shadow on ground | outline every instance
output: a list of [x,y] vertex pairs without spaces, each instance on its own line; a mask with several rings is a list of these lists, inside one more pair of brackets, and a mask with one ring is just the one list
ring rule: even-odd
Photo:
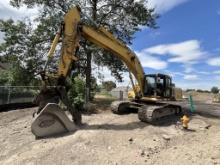
[[[176,125],[179,120],[180,122],[180,117],[178,116],[169,116],[171,117],[164,118],[155,122],[152,124],[139,121],[136,121],[123,124],[110,124],[106,123],[102,124],[91,124],[83,123],[81,126],[80,125],[78,130],[114,130],[118,131],[125,130],[129,130],[142,129],[151,125],[158,127],[166,127],[172,125]],[[76,131],[75,132],[63,133],[64,134],[55,135],[47,137],[41,138],[36,138],[39,139],[58,138],[66,136],[73,135]]]
[[83,126],[79,127],[84,130],[100,130],[98,129],[107,130],[132,130],[140,128],[140,129],[145,127],[149,126],[149,124],[141,122],[129,122],[131,123],[121,124],[92,124],[94,125],[84,124]]

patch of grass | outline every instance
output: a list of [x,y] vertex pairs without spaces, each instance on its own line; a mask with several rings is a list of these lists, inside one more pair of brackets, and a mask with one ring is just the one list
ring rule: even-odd
[[111,95],[108,91],[104,90],[102,90],[102,91],[97,94],[99,95]]
[[102,111],[109,110],[110,108],[111,103],[117,99],[115,98],[110,95],[106,95],[98,94],[98,96],[97,94],[92,102],[94,104],[95,104],[98,109]]

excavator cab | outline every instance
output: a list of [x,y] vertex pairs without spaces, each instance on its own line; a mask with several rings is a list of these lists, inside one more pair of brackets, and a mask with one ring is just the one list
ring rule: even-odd
[[171,98],[172,96],[172,89],[174,85],[172,84],[172,80],[170,76],[163,74],[148,74],[146,75],[145,75],[144,92],[144,97],[165,98]]

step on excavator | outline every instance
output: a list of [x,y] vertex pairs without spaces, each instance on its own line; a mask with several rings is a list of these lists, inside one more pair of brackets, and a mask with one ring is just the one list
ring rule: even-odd
[[[34,120],[31,126],[32,133],[38,138],[42,137],[46,137],[59,134],[66,132],[72,132],[77,130],[77,126],[81,124],[81,113],[72,105],[68,99],[67,94],[69,88],[68,86],[67,79],[71,74],[74,69],[74,63],[78,60],[76,56],[79,49],[79,41],[83,38],[100,47],[111,52],[115,56],[121,60],[127,67],[129,71],[133,89],[132,99],[128,101],[114,101],[111,106],[113,112],[117,114],[123,113],[131,109],[136,109],[138,112],[138,116],[141,121],[153,123],[155,120],[159,120],[165,116],[176,114],[181,112],[181,106],[170,100],[176,100],[178,91],[174,86],[171,79],[168,75],[160,74],[151,74],[145,75],[143,68],[136,54],[132,51],[124,44],[113,36],[107,29],[101,26],[98,27],[95,22],[93,26],[89,26],[80,21],[80,14],[81,16],[80,8],[77,6],[71,9],[65,14],[63,23],[61,25],[53,41],[50,49],[48,53],[48,59],[43,70],[40,74],[42,78],[42,88],[39,94],[36,98],[34,102],[40,106],[34,116]],[[57,45],[60,41],[62,42],[61,47],[61,51],[57,75],[52,75],[47,72],[47,67],[53,57]],[[66,109],[72,114],[72,122],[66,114],[64,109]],[[137,81],[138,85],[135,85],[133,78]]]

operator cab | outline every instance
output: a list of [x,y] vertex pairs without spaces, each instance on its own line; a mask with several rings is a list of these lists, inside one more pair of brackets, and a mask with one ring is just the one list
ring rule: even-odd
[[161,73],[157,74],[149,74],[145,75],[144,92],[144,96],[147,97],[156,97],[167,98],[171,98],[172,96],[172,89],[174,86],[174,84],[172,84],[172,80],[170,76],[164,74],[160,74]]

